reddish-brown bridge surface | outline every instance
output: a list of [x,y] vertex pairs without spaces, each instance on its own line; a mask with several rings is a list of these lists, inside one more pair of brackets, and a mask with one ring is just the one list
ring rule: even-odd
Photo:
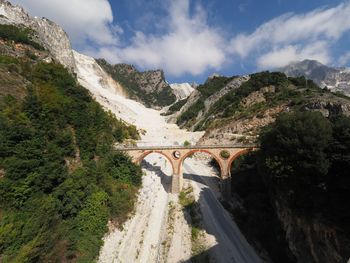
[[248,145],[222,146],[190,146],[186,147],[176,146],[142,147],[128,147],[118,148],[116,149],[127,153],[132,158],[133,162],[140,164],[146,156],[152,153],[157,153],[165,157],[169,161],[172,166],[173,173],[172,178],[171,192],[176,193],[180,192],[182,188],[182,182],[183,178],[182,173],[182,168],[184,160],[188,157],[197,152],[203,152],[209,154],[216,160],[220,167],[221,185],[221,189],[224,195],[231,193],[231,185],[230,181],[231,177],[230,170],[231,172],[231,166],[234,160],[241,155],[256,149],[257,145]]

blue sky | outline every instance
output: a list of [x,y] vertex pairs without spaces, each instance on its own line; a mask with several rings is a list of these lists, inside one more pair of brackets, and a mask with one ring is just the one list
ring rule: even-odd
[[225,75],[237,75],[276,68],[287,64],[292,61],[306,59],[315,59],[332,66],[349,66],[350,58],[350,1],[330,0],[172,0],[25,0],[14,0],[10,1],[24,6],[32,15],[45,16],[62,25],[70,36],[74,48],[81,52],[97,57],[102,57],[113,63],[130,63],[143,70],[163,68],[168,82],[193,82],[202,83],[210,75],[217,73]]

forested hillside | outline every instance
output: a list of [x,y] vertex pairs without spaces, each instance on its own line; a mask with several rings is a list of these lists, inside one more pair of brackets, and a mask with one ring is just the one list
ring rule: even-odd
[[42,62],[50,54],[34,42],[29,29],[3,25],[1,29],[0,42],[0,220],[0,262],[91,262],[97,255],[102,242],[102,237],[107,230],[107,221],[112,220],[117,226],[124,221],[133,207],[137,190],[141,183],[141,170],[124,155],[113,150],[113,144],[128,139],[137,139],[139,135],[135,127],[126,124],[105,111],[96,103],[85,89],[77,84],[75,77],[62,66],[54,62]]
[[217,77],[208,81],[199,87],[202,94],[198,100],[186,111],[181,114],[177,120],[177,124],[187,127],[191,127],[193,123],[197,123],[193,130],[205,130],[225,125],[225,124],[243,119],[251,119],[255,117],[262,120],[267,111],[280,106],[289,108],[289,110],[299,110],[314,99],[320,99],[329,102],[339,102],[338,97],[344,97],[344,95],[331,93],[330,91],[321,89],[312,81],[302,77],[298,78],[287,77],[284,73],[274,72],[261,72],[250,75],[250,79],[237,88],[233,89],[222,97],[211,107],[205,115],[201,114],[204,108],[204,101],[211,95],[223,88],[232,78],[221,77]]
[[[313,81],[307,80],[303,77],[296,78],[288,77],[283,73],[277,72],[261,72],[252,74],[248,77],[235,77],[231,78],[223,77],[217,77],[209,80],[199,87],[200,95],[189,99],[183,107],[179,114],[175,115],[177,124],[191,130],[206,132],[199,143],[206,144],[252,142],[256,141],[262,128],[275,121],[276,117],[283,112],[314,111],[319,111],[325,116],[333,116],[341,114],[350,115],[350,98],[340,93],[334,93],[327,89],[322,89],[316,85]],[[209,92],[209,96],[204,95]],[[204,94],[202,90],[207,91]]]
[[236,161],[233,166],[232,173],[232,184],[234,196],[240,200],[241,206],[234,209],[233,213],[237,222],[244,233],[250,240],[255,240],[267,251],[274,262],[346,262],[350,254],[350,231],[349,224],[350,218],[348,196],[350,189],[349,171],[350,167],[350,117],[340,116],[326,118],[317,112],[298,112],[280,115],[275,122],[267,127],[261,134],[261,149]]

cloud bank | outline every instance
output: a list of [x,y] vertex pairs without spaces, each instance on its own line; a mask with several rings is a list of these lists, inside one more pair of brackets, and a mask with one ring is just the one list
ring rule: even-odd
[[288,13],[273,19],[261,25],[252,34],[243,33],[236,36],[231,39],[228,51],[232,56],[238,56],[242,59],[252,56],[258,56],[256,61],[258,68],[270,68],[282,66],[294,60],[309,59],[315,59],[325,63],[330,63],[332,59],[331,48],[342,36],[350,30],[350,2],[346,1],[333,8],[323,8],[314,10],[304,14],[298,14]]
[[170,6],[168,12],[169,18],[166,26],[167,30],[165,34],[160,36],[150,35],[145,35],[141,32],[136,32],[134,37],[130,46],[125,48],[120,49],[119,53],[122,60],[128,61],[138,65],[144,68],[163,68],[172,75],[179,76],[186,73],[197,75],[202,73],[209,68],[216,69],[220,67],[225,61],[224,40],[218,30],[207,25],[206,20],[206,13],[198,6],[193,16],[190,16],[189,0],[180,0],[178,1],[173,1]]
[[263,23],[252,32],[243,32],[237,35],[233,35],[221,28],[209,25],[206,11],[199,5],[191,9],[189,0],[168,0],[164,6],[167,15],[164,19],[161,32],[148,33],[135,29],[132,37],[127,44],[120,40],[123,30],[114,19],[110,3],[106,0],[12,0],[12,2],[22,5],[33,15],[44,16],[62,25],[69,35],[75,47],[81,51],[97,57],[102,57],[114,63],[124,62],[133,64],[143,69],[163,68],[168,76],[181,76],[185,74],[199,75],[209,70],[215,70],[235,64],[241,64],[247,61],[258,69],[269,69],[286,65],[292,61],[307,59],[315,59],[325,63],[338,63],[344,65],[350,61],[350,55],[346,51],[343,57],[334,57],[333,48],[350,30],[350,1],[346,1],[334,7],[321,8],[302,14],[287,13]]

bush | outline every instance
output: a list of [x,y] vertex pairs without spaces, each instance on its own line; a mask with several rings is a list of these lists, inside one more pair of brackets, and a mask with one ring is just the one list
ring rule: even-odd
[[32,40],[33,34],[34,36],[34,31],[28,28],[11,25],[1,24],[0,27],[0,38],[7,40],[11,40],[15,42],[21,43],[30,45],[39,50],[44,50],[44,49],[41,45],[36,42]]
[[106,226],[109,219],[116,220],[121,224],[133,207],[137,189],[141,184],[141,169],[132,163],[128,157],[113,150],[114,143],[126,139],[137,139],[139,136],[135,126],[129,126],[103,110],[91,97],[87,91],[76,83],[76,79],[61,65],[41,63],[28,67],[19,61],[18,65],[25,74],[22,76],[32,83],[26,92],[26,98],[18,101],[9,96],[3,98],[0,110],[0,169],[4,170],[6,175],[0,179],[0,258],[5,262],[54,262],[63,261],[92,262],[96,257],[102,242],[102,237],[107,230]]
[[269,186],[277,193],[285,198],[288,204],[295,212],[304,217],[315,218],[335,224],[350,233],[350,229],[346,221],[350,220],[350,214],[346,204],[347,194],[350,189],[350,183],[348,173],[350,166],[350,118],[343,115],[329,120],[316,112],[295,113],[282,114],[275,123],[269,126],[261,136],[261,145],[262,167]]

